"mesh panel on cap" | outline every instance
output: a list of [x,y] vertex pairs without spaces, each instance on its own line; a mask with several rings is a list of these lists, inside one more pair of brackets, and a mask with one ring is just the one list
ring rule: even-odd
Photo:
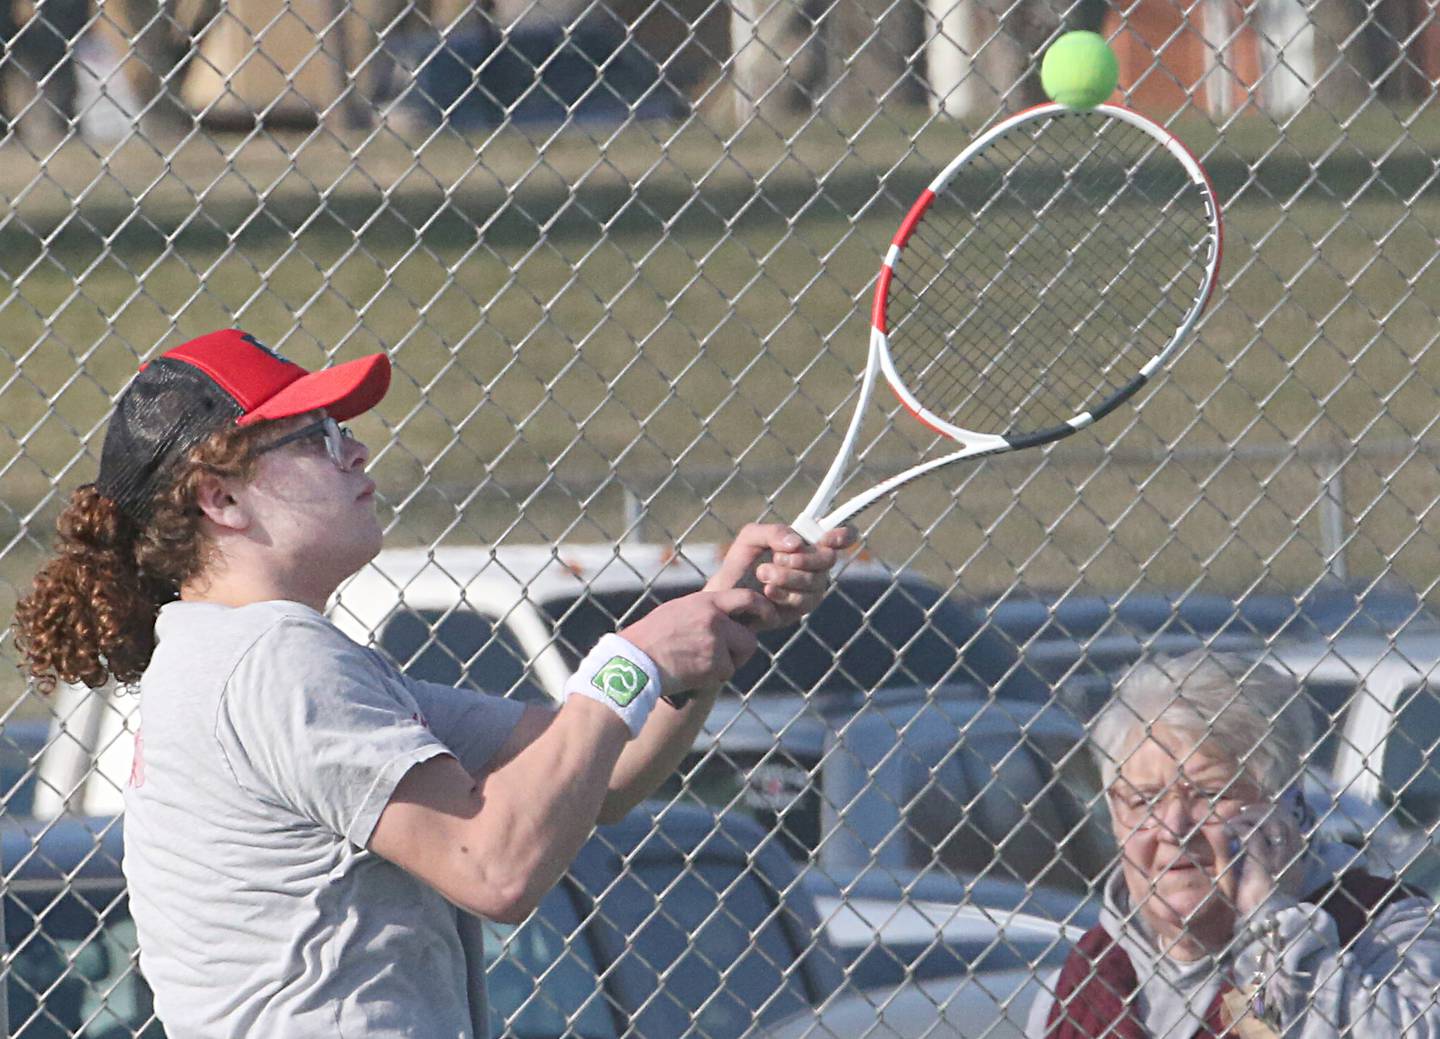
[[103,495],[118,503],[124,513],[141,525],[149,519],[155,494],[164,488],[172,475],[173,464],[183,453],[213,431],[235,422],[242,413],[241,407],[206,376],[188,364],[160,358],[145,368],[121,397],[104,439],[97,487]]

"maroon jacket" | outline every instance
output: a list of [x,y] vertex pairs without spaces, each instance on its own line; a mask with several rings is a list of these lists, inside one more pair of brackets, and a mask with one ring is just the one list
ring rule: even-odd
[[[1149,1039],[1133,1001],[1140,984],[1128,954],[1099,924],[1088,931],[1070,953],[1060,973],[1048,1019],[1047,1039]],[[1303,901],[1314,903],[1334,919],[1342,946],[1353,940],[1366,925],[1372,912],[1394,901],[1416,894],[1393,880],[1376,877],[1361,871],[1350,871],[1341,876],[1338,881],[1306,896]],[[1207,1011],[1204,1024],[1195,1034],[1194,1039],[1228,1039],[1234,1033],[1225,1033],[1220,1001],[1231,986],[1224,984]]]

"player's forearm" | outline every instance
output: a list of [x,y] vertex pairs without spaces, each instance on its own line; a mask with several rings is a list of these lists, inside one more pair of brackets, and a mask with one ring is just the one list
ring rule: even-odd
[[599,819],[610,778],[627,743],[628,731],[615,714],[594,700],[575,697],[556,713],[544,732],[503,767],[485,777],[478,795],[495,811],[480,810],[487,872],[496,886],[507,892],[508,918],[526,916],[566,870]]
[[624,748],[610,777],[608,791],[600,811],[600,822],[615,822],[652,794],[675,772],[692,746],[713,706],[718,692],[718,686],[695,694],[684,708],[679,710],[662,701],[656,707],[638,736]]

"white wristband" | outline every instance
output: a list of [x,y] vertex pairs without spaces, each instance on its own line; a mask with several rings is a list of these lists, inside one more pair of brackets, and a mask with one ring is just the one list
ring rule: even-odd
[[661,679],[656,665],[646,654],[627,640],[616,634],[606,634],[593,648],[566,683],[564,696],[582,695],[601,703],[616,713],[628,726],[632,740],[638,734],[655,705],[661,690]]

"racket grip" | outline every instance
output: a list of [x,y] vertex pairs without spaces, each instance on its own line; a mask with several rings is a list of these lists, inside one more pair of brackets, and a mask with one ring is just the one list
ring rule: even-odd
[[[763,595],[764,583],[760,581],[756,575],[756,570],[773,559],[773,553],[767,549],[760,554],[753,565],[737,583],[736,587],[752,591]],[[758,617],[746,611],[742,611],[731,615],[735,621],[753,629],[758,625],[759,621]]]
[[[763,594],[764,585],[754,573],[760,566],[773,560],[773,553],[766,548],[757,558],[754,564],[737,583],[737,587]],[[676,709],[683,709],[693,696],[692,691],[674,694],[662,694],[661,699]],[[732,620],[753,628],[759,619],[745,612],[732,614]]]
[[759,567],[772,561],[773,553],[768,549],[764,549],[755,562],[737,584],[737,587],[757,592],[763,593],[764,585],[757,577],[756,572]]

